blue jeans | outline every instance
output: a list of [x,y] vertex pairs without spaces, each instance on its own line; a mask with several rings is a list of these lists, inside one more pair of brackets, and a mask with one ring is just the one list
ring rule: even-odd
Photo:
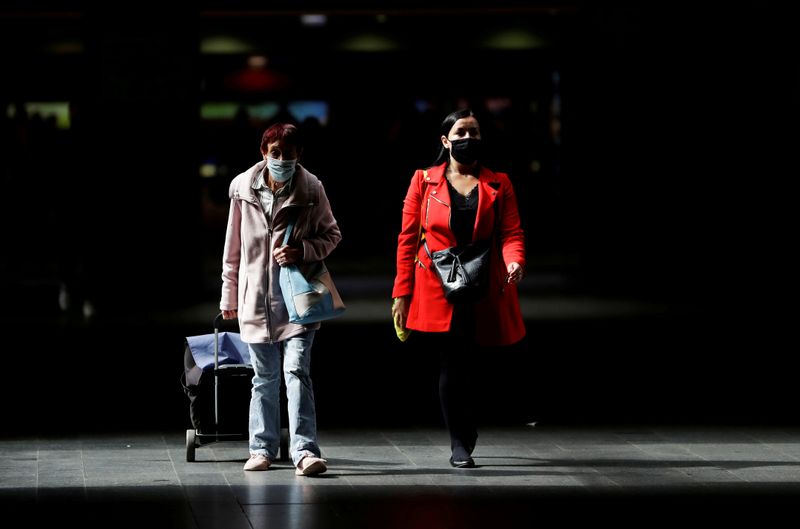
[[289,448],[292,460],[296,466],[303,457],[310,455],[320,457],[321,453],[317,441],[315,402],[310,374],[310,355],[315,331],[309,331],[277,343],[248,343],[254,372],[249,415],[249,449],[251,454],[262,454],[273,460],[277,459],[280,440],[280,418],[281,352],[283,352],[283,370],[287,393],[290,440]]

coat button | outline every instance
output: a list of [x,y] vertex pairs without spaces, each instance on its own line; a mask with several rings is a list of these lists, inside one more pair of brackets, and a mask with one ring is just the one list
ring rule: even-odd
[[435,195],[437,192],[436,190],[433,190],[431,193]]

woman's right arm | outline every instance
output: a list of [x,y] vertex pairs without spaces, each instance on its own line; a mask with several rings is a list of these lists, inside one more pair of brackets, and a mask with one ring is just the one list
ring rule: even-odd
[[398,239],[398,245],[396,257],[396,275],[393,288],[392,297],[397,298],[409,297],[413,291],[415,261],[418,249],[421,210],[420,175],[422,171],[418,170],[412,178],[404,202],[402,217],[401,229]]
[[406,328],[406,323],[410,300],[410,296],[403,297],[394,298],[392,306],[392,316],[394,323],[397,328],[404,329]]
[[233,319],[225,315],[236,317],[238,306],[238,280],[241,252],[241,204],[239,200],[232,198],[229,212],[222,264],[222,294],[220,304],[220,309],[223,313],[223,319]]

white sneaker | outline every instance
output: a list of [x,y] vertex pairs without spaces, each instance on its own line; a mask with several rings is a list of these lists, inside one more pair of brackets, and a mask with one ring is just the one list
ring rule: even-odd
[[262,471],[266,470],[270,467],[271,463],[269,459],[263,454],[251,454],[249,459],[245,464],[243,468],[246,471]]
[[313,456],[306,456],[298,463],[295,474],[299,476],[312,476],[324,473],[327,469],[326,460]]

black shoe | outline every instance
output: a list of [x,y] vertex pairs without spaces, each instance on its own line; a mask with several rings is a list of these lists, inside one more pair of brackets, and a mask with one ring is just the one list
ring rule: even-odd
[[472,457],[468,457],[463,460],[456,460],[451,456],[449,460],[451,466],[455,468],[475,468],[475,463]]

